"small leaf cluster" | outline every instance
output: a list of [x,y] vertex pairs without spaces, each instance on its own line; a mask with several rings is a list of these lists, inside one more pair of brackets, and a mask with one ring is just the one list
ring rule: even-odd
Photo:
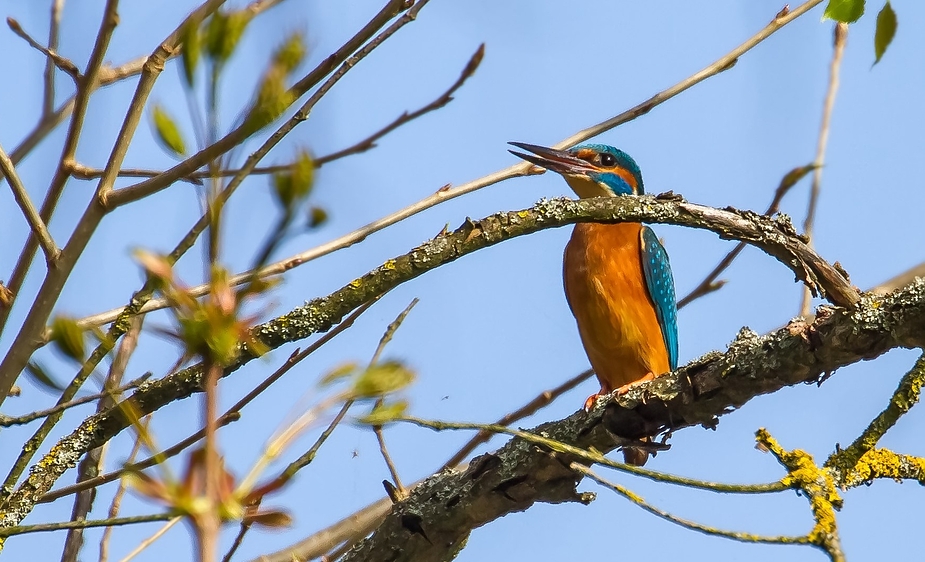
[[[888,0],[881,9],[877,16],[874,40],[875,64],[879,62],[893,39],[897,30],[898,22],[896,14]],[[828,0],[823,17],[847,24],[856,22],[862,17],[865,11],[865,0]]]

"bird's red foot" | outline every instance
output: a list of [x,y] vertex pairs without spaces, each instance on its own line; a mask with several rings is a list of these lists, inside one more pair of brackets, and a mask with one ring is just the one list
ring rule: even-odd
[[593,407],[599,398],[608,394],[608,392],[603,389],[600,392],[593,394],[587,398],[583,408],[585,412],[589,412]]
[[615,390],[613,394],[618,397],[623,395],[627,393],[634,386],[640,383],[649,381],[654,380],[655,376],[651,371],[642,378],[638,380],[628,384],[622,386]]

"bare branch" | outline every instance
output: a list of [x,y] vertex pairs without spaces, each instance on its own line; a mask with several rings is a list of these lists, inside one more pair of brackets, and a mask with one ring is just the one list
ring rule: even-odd
[[32,235],[36,237],[45,255],[47,263],[52,264],[58,259],[60,251],[51,236],[44,221],[39,214],[31,200],[25,187],[17,173],[14,164],[0,145],[0,171],[7,180],[12,190],[13,195],[32,231]]
[[[682,309],[695,300],[721,288],[726,282],[717,279],[732,263],[745,247],[745,243],[739,242],[699,284],[677,303],[678,309]],[[782,178],[766,211],[764,216],[771,216],[778,212],[783,198],[804,176],[815,168],[815,163],[795,168],[789,172]]]
[[854,442],[846,448],[832,454],[824,465],[845,473],[855,468],[862,456],[874,449],[879,441],[888,430],[893,427],[900,417],[906,413],[918,402],[923,384],[925,384],[925,353],[916,362],[912,369],[903,376],[887,407],[877,416]]
[[47,409],[35,411],[21,416],[9,417],[0,414],[0,427],[9,427],[17,425],[23,425],[70,408],[96,401],[103,397],[115,394],[118,395],[123,393],[128,390],[136,388],[146,381],[151,377],[151,373],[145,373],[145,374],[114,390],[105,390],[99,393],[84,396],[52,407]]
[[[533,414],[553,401],[558,397],[574,388],[592,376],[594,372],[589,369],[571,378],[553,389],[544,391],[524,405],[500,418],[494,425],[508,426]],[[482,429],[444,464],[443,470],[454,468],[459,464],[480,445],[488,441],[495,433]]]
[[660,518],[688,529],[704,533],[708,535],[721,537],[749,543],[778,544],[810,544],[808,536],[762,536],[749,533],[729,531],[701,524],[675,516],[648,503],[639,496],[621,485],[613,483],[599,476],[586,467],[578,463],[571,463],[570,467],[574,470],[621,495],[646,511]]
[[[44,73],[43,104],[43,118],[53,112],[54,108],[55,94],[55,63],[51,58],[47,58]],[[58,47],[60,23],[64,5],[64,0],[52,0],[50,19],[48,42],[48,50],[52,52],[57,52]]]
[[[9,28],[18,36],[23,39],[32,47],[46,56],[49,63],[57,67],[67,74],[79,85],[82,77],[76,65],[68,59],[59,55],[52,46],[47,48],[27,34],[16,19],[8,16],[7,23]],[[56,43],[57,37],[57,25],[60,21],[60,5],[63,5],[63,0],[54,0],[52,11],[52,28],[51,37]],[[49,112],[53,106],[53,100],[47,94],[43,103],[44,111]],[[49,71],[45,70],[46,87],[47,89]],[[50,92],[53,94],[53,87]],[[53,82],[53,72],[51,76]]]
[[[508,238],[580,221],[604,221],[661,222],[710,228],[727,237],[742,237],[770,252],[812,283],[819,283],[838,302],[856,302],[858,298],[839,274],[826,273],[825,263],[802,243],[786,222],[771,220],[753,213],[737,213],[651,197],[625,197],[575,201],[563,200],[543,201],[532,209],[498,214],[478,222],[467,221],[459,230],[441,235],[412,252],[389,262],[327,297],[310,302],[280,318],[256,328],[254,336],[270,349],[330,328],[348,312],[400,284],[445,263]],[[0,525],[13,526],[31,509],[33,499],[45,493],[76,456],[114,436],[131,422],[118,406],[110,412],[91,417],[70,435],[63,438],[47,457],[33,467],[29,476],[8,499],[8,505],[18,506],[0,519]],[[919,328],[920,299],[925,300],[918,285],[912,285],[893,299],[884,298],[872,314],[877,318],[892,311],[890,329],[873,323],[872,328],[840,336],[841,346],[864,345],[862,358],[871,358],[893,347],[917,342],[914,329]],[[739,388],[729,373],[752,364],[744,360],[727,367],[720,379],[705,379],[713,388],[696,392],[709,394],[706,410],[698,410],[696,401],[681,405],[670,420],[659,420],[660,424],[678,424],[692,418],[692,423],[711,422],[720,403],[722,412],[731,396],[717,390],[728,387],[737,405],[752,396],[781,388],[754,378]],[[144,386],[131,398],[132,410],[140,416],[151,412],[170,402],[201,391],[201,367],[194,366]],[[792,384],[818,374],[817,369],[833,370],[836,366],[821,360],[818,348],[809,359],[800,354],[798,341],[809,341],[806,330],[817,330],[816,326],[788,327],[787,334],[794,339],[784,358],[775,358],[774,366],[787,370],[776,379],[779,385]],[[817,317],[816,324],[841,319],[852,310],[837,309]],[[226,376],[254,357],[252,353],[243,347],[239,360],[224,371]],[[843,351],[831,360],[843,366],[858,358]],[[761,347],[753,361],[759,361],[767,352]],[[743,333],[741,342],[761,338]],[[729,354],[740,353],[740,346],[733,344]],[[672,395],[677,399],[682,387],[678,387]],[[864,323],[869,321],[865,307]],[[869,299],[861,305],[871,307]],[[697,417],[709,412],[707,419]],[[632,390],[626,397],[637,396]]]
[[[360,242],[370,235],[441,203],[511,178],[529,175],[533,167],[527,163],[521,163],[455,187],[444,186],[431,195],[411,205],[357,229],[336,239],[261,269],[260,276],[266,277],[281,273],[318,258]],[[790,22],[819,4],[823,0],[810,0],[795,9],[777,17],[754,36],[699,72],[658,93],[647,100],[612,118],[579,132],[554,146],[560,148],[569,147],[646,114],[652,109],[695,85],[732,67],[738,58]],[[98,325],[108,323],[117,315],[116,310],[84,319],[85,325]],[[199,165],[177,172],[179,166],[167,171],[171,182],[198,170]],[[152,300],[141,309],[143,313],[162,308],[167,304],[160,300]],[[243,283],[254,276],[252,271],[233,276],[231,282],[237,284]],[[190,295],[201,296],[208,289],[203,285],[192,289]],[[139,187],[147,183],[143,182],[132,187]]]

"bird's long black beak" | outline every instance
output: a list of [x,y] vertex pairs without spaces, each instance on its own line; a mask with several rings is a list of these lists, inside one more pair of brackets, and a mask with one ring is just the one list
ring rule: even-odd
[[533,164],[564,175],[583,175],[596,170],[593,165],[586,161],[576,157],[569,152],[531,144],[516,142],[509,142],[509,144],[534,154],[527,154],[509,149],[512,154]]

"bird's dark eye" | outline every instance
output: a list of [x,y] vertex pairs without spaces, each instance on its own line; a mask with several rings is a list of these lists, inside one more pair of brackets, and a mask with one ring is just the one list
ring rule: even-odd
[[616,159],[614,155],[607,153],[601,153],[600,156],[600,161],[601,165],[607,167],[611,167],[616,165]]

